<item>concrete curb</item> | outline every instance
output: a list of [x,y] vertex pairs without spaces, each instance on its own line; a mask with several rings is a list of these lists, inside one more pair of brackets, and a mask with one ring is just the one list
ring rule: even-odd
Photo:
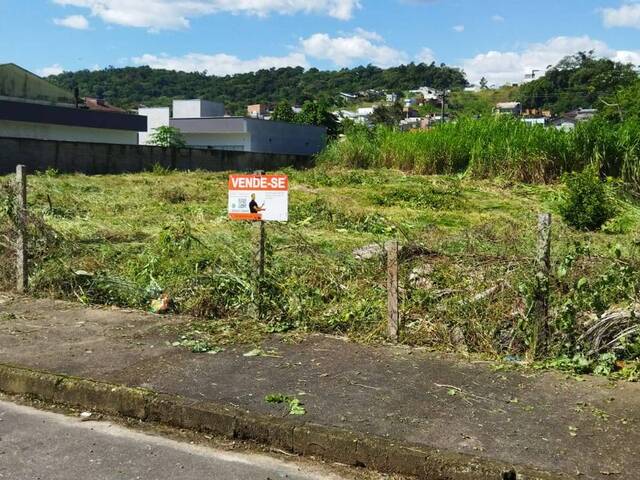
[[[234,407],[158,393],[147,389],[134,388],[35,370],[0,363],[0,391],[10,394],[31,395],[44,401],[76,406],[95,411],[147,421],[154,421],[175,427],[195,430],[235,439],[251,441],[281,449],[295,454],[318,457],[326,461],[368,468],[382,472],[409,475],[428,480],[500,480],[502,473],[513,466],[474,456],[446,452],[420,445],[395,442],[385,438],[358,434],[337,428],[311,424],[301,424],[295,421],[252,413]],[[561,474],[553,474],[526,467],[516,467],[519,480],[566,480],[575,478]]]

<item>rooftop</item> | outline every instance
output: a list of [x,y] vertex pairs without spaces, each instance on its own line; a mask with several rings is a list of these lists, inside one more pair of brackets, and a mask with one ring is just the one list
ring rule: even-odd
[[75,98],[73,93],[56,86],[35,74],[13,63],[0,64],[0,97],[59,104],[65,104],[69,106],[75,105]]

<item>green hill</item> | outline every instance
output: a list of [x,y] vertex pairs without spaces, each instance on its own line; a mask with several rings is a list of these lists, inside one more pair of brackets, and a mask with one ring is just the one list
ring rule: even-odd
[[53,83],[65,89],[72,89],[77,85],[82,96],[103,96],[111,103],[124,107],[135,107],[142,103],[149,106],[168,105],[172,98],[203,98],[224,102],[231,113],[244,113],[247,104],[287,100],[292,103],[301,104],[306,100],[332,99],[341,92],[356,92],[372,89],[399,91],[415,88],[423,84],[438,88],[460,89],[467,85],[464,73],[458,69],[445,66],[412,64],[386,69],[370,66],[334,71],[321,71],[315,68],[306,70],[301,67],[273,69],[222,77],[212,76],[205,73],[191,73],[141,67],[113,68],[97,71],[84,70],[76,72],[68,72],[47,78]]

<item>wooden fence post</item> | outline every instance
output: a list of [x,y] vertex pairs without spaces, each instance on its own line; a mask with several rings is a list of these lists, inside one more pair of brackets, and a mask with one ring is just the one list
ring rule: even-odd
[[265,268],[265,257],[266,235],[265,222],[260,220],[259,248],[258,253],[258,258],[259,276],[261,280],[264,276]]
[[550,213],[539,214],[537,231],[538,235],[538,239],[536,259],[536,285],[533,309],[533,318],[534,324],[533,335],[532,356],[537,358],[547,343],[548,325],[549,303],[549,295],[551,268],[551,232],[552,218]]
[[28,277],[27,260],[28,256],[27,247],[27,174],[25,165],[17,165],[16,170],[16,197],[15,201],[16,211],[17,234],[16,245],[16,275],[17,289],[18,293],[25,293],[28,287]]
[[258,318],[261,322],[264,318],[264,281],[266,257],[266,230],[264,221],[259,221],[259,233],[258,246],[255,259],[258,272],[256,284],[257,303],[258,313]]
[[387,258],[387,281],[388,303],[388,327],[387,331],[389,339],[395,342],[399,339],[400,324],[398,302],[398,240],[391,240],[385,245]]

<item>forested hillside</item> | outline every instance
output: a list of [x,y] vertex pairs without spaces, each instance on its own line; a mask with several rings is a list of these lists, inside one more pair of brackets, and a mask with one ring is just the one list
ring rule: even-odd
[[76,72],[68,72],[48,78],[54,83],[64,88],[71,89],[77,85],[82,96],[103,96],[112,103],[122,107],[168,105],[173,98],[203,98],[224,102],[231,113],[244,113],[247,104],[287,100],[292,103],[303,104],[305,100],[314,100],[334,97],[341,92],[355,92],[370,89],[381,89],[400,91],[427,85],[437,88],[460,88],[468,84],[463,72],[452,67],[411,63],[407,65],[386,69],[371,66],[335,71],[320,71],[314,67],[305,71],[302,67],[273,69],[224,77],[208,76],[206,72],[192,73],[155,69],[148,67],[109,68],[99,71],[84,70]]
[[593,52],[583,52],[567,57],[556,65],[546,71],[545,75],[520,87],[519,99],[525,108],[542,108],[549,109],[556,113],[560,113],[579,108],[604,108],[606,104],[603,100],[607,97],[616,95],[620,90],[633,84],[638,78],[634,65],[615,62],[609,59],[594,57]]

